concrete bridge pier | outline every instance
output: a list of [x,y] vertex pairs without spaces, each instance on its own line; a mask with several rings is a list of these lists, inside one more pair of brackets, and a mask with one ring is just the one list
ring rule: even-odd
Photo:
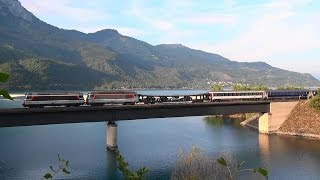
[[107,124],[107,128],[106,141],[107,149],[111,151],[113,151],[117,150],[118,146],[117,145],[117,123],[116,125],[115,121],[108,121]]
[[276,133],[279,129],[283,123],[289,116],[292,111],[298,103],[298,101],[293,101],[295,102],[272,102],[270,105],[270,113],[264,113],[259,119],[259,131],[260,133],[269,134]]

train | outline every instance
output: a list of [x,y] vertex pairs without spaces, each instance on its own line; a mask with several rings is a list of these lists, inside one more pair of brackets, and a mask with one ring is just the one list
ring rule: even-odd
[[132,105],[136,104],[138,101],[138,96],[137,92],[131,91],[107,91],[105,92],[92,92],[88,93],[85,104],[86,103],[87,105],[98,106],[102,106],[106,104],[115,104]]
[[318,94],[316,90],[269,90],[267,91],[223,91],[219,92],[209,91],[200,94],[186,95],[149,95],[139,94],[135,91],[105,91],[89,92],[84,99],[83,93],[77,92],[44,93],[26,93],[22,106],[30,108],[36,107],[57,106],[73,107],[84,106],[101,106],[109,104],[133,105],[138,104],[172,103],[194,103],[213,102],[236,101],[250,101],[277,100],[304,99],[308,99]]
[[85,101],[84,100],[83,93],[73,93],[69,92],[63,93],[57,92],[59,93],[29,93],[25,94],[25,97],[23,103],[22,102],[23,107],[27,107],[31,108],[36,107],[55,106],[63,106],[61,105],[68,107],[75,106],[77,107],[83,105]]

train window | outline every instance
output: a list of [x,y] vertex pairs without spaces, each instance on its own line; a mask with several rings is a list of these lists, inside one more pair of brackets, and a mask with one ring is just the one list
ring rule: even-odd
[[30,95],[26,95],[25,99],[29,99],[28,100],[32,99],[32,96]]

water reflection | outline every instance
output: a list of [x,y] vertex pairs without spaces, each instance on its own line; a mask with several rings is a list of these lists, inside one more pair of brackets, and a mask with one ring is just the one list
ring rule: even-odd
[[320,163],[320,156],[319,152],[320,148],[320,144],[318,140],[300,138],[296,137],[283,136],[275,135],[269,135],[259,134],[259,148],[261,157],[261,161],[263,165],[269,169],[270,175],[273,179],[320,179],[320,172],[318,171]]
[[[320,141],[291,137],[267,135],[259,134],[240,125],[241,118],[207,117],[169,118],[118,122],[119,135],[118,144],[122,154],[129,163],[133,171],[145,165],[152,170],[147,175],[148,179],[166,179],[170,177],[170,172],[177,159],[180,147],[188,152],[192,146],[197,146],[214,157],[219,157],[223,151],[229,153],[238,160],[246,160],[244,168],[249,168],[262,166],[268,168],[270,175],[270,179],[320,179]],[[80,179],[122,179],[117,167],[114,154],[106,150],[105,146],[106,124],[102,123],[90,123],[9,128],[0,128],[0,161],[4,161],[6,169],[0,167],[0,175],[8,179],[39,179],[52,163],[57,161],[56,154],[60,153],[63,157],[71,161],[71,175],[67,178]],[[12,167],[15,171],[8,171]]]
[[270,166],[269,162],[270,158],[270,148],[269,139],[269,135],[265,134],[258,134],[259,150],[261,159],[263,160],[263,164],[267,165],[269,168]]
[[106,179],[118,179],[120,178],[119,173],[117,169],[117,164],[116,157],[115,153],[110,151],[106,151],[107,156],[106,157]]
[[237,128],[243,128],[240,123],[241,122],[246,119],[242,118],[233,118],[222,116],[207,116],[203,118],[203,120],[206,124],[207,125],[217,128],[218,128],[228,125],[226,126],[231,126]]

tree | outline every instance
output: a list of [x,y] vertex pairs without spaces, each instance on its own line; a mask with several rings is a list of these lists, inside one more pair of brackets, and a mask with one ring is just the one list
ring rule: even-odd
[[263,85],[259,84],[261,85],[256,85],[240,84],[234,84],[233,86],[233,90],[236,91],[260,91],[269,90],[269,88],[267,86]]
[[223,91],[223,85],[215,83],[212,87],[212,90],[217,92],[222,91]]
[[125,161],[124,157],[122,156],[118,150],[114,153],[116,153],[116,159],[118,164],[118,168],[121,172],[125,180],[144,180],[145,178],[145,174],[149,172],[149,169],[145,167],[141,168],[135,172],[129,170],[129,163]]
[[287,86],[281,86],[277,87],[277,90],[304,90],[305,88],[301,86],[294,86],[291,85]]
[[[0,95],[7,99],[13,100],[13,99],[8,92],[8,91],[4,89],[0,89]],[[6,83],[9,77],[9,74],[3,73],[0,72],[0,82],[2,83]]]

